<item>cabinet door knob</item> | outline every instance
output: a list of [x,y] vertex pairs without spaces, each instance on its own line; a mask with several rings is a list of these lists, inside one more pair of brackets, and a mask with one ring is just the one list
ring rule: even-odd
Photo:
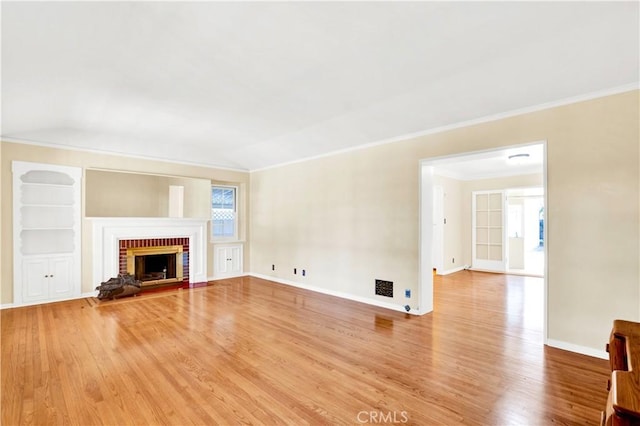
[[43,276],[46,278],[47,278],[50,276],[48,275]]

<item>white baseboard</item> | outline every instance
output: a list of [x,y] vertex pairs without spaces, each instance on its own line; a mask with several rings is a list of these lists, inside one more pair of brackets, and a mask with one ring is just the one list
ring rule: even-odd
[[[18,305],[11,303],[4,304],[0,304],[0,310],[12,308],[32,306],[49,303],[53,303],[74,300],[95,297],[98,295],[98,291],[94,289],[94,291],[82,293],[81,295],[73,297],[57,300],[50,300],[34,302],[26,303]],[[208,278],[208,281],[212,281],[230,278],[234,278],[244,276],[248,274],[239,274],[237,275],[228,276],[222,277],[216,277]]]
[[505,274],[507,273],[506,270],[496,270],[486,269],[470,267],[469,266],[468,270],[478,272],[482,272],[498,274]]
[[465,269],[464,265],[460,267],[454,268],[455,269],[444,270],[441,272],[436,271],[436,274],[439,275],[447,275],[461,271]]
[[47,300],[34,302],[30,302],[22,304],[16,305],[12,303],[0,305],[0,310],[4,309],[24,307],[30,306],[34,306],[43,304],[63,302],[68,301],[82,299],[92,297],[96,297],[98,293],[97,291],[91,291],[93,292],[83,293],[81,295],[68,298],[61,299],[55,300]]
[[551,339],[547,339],[546,345],[552,347],[577,353],[597,358],[609,360],[609,354],[604,350],[598,350],[593,348],[581,346],[566,342]]
[[242,277],[250,274],[245,273],[242,273],[238,274],[222,276],[218,276],[210,277],[206,280],[210,281],[214,281],[226,279]]
[[369,298],[358,296],[343,292],[331,290],[319,287],[279,278],[255,273],[248,273],[247,275],[258,278],[311,291],[362,303],[401,312],[408,313],[414,315],[422,315],[423,313],[418,310],[413,308],[408,312],[405,310],[404,305],[399,305],[385,302]]

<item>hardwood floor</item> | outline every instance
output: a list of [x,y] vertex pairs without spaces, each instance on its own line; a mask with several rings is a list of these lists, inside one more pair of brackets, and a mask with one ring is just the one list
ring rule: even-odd
[[1,311],[1,379],[2,425],[49,424],[276,424],[479,424],[496,425],[597,424],[607,396],[608,362],[542,346],[542,279],[464,271],[435,280],[435,309],[432,314],[416,316],[369,306],[249,277],[218,281],[211,286],[98,303],[94,298]]

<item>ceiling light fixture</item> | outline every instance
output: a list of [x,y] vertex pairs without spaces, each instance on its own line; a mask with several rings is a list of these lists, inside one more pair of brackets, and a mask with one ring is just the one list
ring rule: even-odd
[[509,160],[513,160],[520,161],[525,159],[529,157],[529,154],[527,153],[521,153],[517,154],[509,155],[508,158]]

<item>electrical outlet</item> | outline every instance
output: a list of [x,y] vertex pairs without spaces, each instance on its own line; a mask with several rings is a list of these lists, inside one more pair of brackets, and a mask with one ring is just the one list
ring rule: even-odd
[[452,263],[455,263],[455,258],[452,258]]
[[409,289],[405,289],[405,298],[411,298],[411,290]]
[[297,268],[294,268],[293,271],[294,275],[297,274]]
[[272,271],[275,271],[275,266],[276,265],[272,264]]
[[303,269],[302,272],[302,276],[306,276],[306,270]]

